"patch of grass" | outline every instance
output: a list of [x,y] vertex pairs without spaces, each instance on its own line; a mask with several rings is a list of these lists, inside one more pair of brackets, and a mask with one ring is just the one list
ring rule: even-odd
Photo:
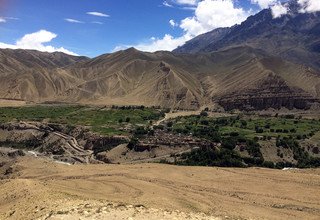
[[140,109],[107,109],[91,108],[84,106],[32,106],[28,107],[6,108],[0,108],[0,122],[10,122],[15,120],[22,121],[40,121],[47,120],[52,123],[56,123],[72,125],[74,126],[79,125],[90,127],[92,131],[105,135],[113,135],[128,134],[122,128],[126,126],[132,126],[145,125],[153,121],[159,120],[162,115],[159,110],[146,108]]

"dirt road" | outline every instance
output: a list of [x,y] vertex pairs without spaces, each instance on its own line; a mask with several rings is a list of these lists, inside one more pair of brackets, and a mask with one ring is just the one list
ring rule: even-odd
[[320,170],[289,170],[285,171],[254,168],[245,169],[198,167],[184,167],[156,164],[112,165],[75,165],[69,166],[38,158],[26,157],[17,162],[13,169],[18,175],[11,179],[0,180],[0,219],[159,219],[299,219],[320,219]]

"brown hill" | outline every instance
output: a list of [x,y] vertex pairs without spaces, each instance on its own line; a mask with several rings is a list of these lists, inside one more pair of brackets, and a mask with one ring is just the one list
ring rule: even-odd
[[49,57],[50,55],[31,51],[1,51],[0,70],[1,83],[0,88],[0,98],[6,98],[19,99],[36,102],[53,101],[78,103],[136,105],[157,105],[173,108],[196,109],[205,105],[213,105],[218,103],[227,109],[262,109],[271,107],[276,108],[308,108],[320,98],[320,76],[310,68],[284,61],[279,58],[269,56],[259,50],[248,47],[235,47],[223,51],[201,54],[175,54],[168,52],[145,53],[132,48],[127,50],[105,55],[92,59],[80,58],[76,59],[67,55],[63,58]]
[[77,79],[60,69],[69,65],[86,60],[87,58],[67,55],[63,53],[50,53],[28,50],[20,50],[0,49],[0,97],[7,99],[16,99],[36,102],[40,102],[47,99],[53,99],[60,91],[64,91],[66,87],[75,83],[79,79]]

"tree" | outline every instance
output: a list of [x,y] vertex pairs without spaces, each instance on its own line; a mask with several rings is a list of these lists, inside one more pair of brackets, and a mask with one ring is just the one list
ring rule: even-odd
[[205,117],[209,116],[207,115],[209,114],[205,111],[201,111],[200,116]]
[[236,141],[232,138],[227,138],[223,140],[222,143],[222,147],[227,149],[232,150],[236,147]]

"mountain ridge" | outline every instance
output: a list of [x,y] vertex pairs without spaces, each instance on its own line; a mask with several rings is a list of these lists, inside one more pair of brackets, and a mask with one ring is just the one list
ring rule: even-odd
[[263,50],[273,56],[277,56],[289,61],[312,67],[319,70],[320,68],[320,42],[319,38],[320,32],[320,13],[299,13],[297,7],[296,1],[291,1],[289,5],[289,13],[278,18],[273,19],[271,9],[265,9],[254,15],[247,18],[247,20],[238,25],[229,28],[225,28],[220,37],[216,37],[217,32],[221,32],[221,29],[216,29],[210,32],[201,35],[191,40],[184,45],[172,51],[175,53],[192,53],[211,52],[235,46],[244,45]]
[[[59,102],[104,105],[135,105],[158,106],[179,109],[198,109],[203,106],[221,106],[228,110],[234,108],[243,109],[282,108],[280,107],[308,109],[313,103],[317,103],[320,97],[320,78],[317,71],[268,55],[262,50],[244,46],[239,46],[210,53],[192,54],[177,54],[169,52],[160,52],[152,53],[142,52],[135,49],[130,49],[100,56],[92,59],[85,58],[67,65],[52,67],[52,60],[46,60],[50,64],[36,65],[32,68],[28,68],[14,59],[20,52],[10,57],[8,52],[6,59],[15,64],[1,62],[0,69],[0,98],[25,100],[38,103],[47,102]],[[276,78],[275,82],[279,82],[274,90],[270,83],[272,76]],[[243,105],[235,104],[241,100],[247,104]],[[261,87],[261,85],[269,85],[269,87]],[[295,97],[291,98],[294,90]]]
[[136,105],[157,106],[176,109],[198,109],[205,106],[216,108],[248,110],[259,110],[271,108],[306,109],[320,106],[320,13],[298,13],[297,1],[290,1],[290,13],[274,20],[270,9],[266,9],[250,17],[239,25],[228,28],[220,28],[194,38],[185,45],[173,51],[143,52],[134,48],[101,55],[95,58],[79,57],[72,56],[61,53],[48,53],[29,50],[20,50],[0,49],[0,99],[13,99],[36,103],[57,102],[100,105]]

